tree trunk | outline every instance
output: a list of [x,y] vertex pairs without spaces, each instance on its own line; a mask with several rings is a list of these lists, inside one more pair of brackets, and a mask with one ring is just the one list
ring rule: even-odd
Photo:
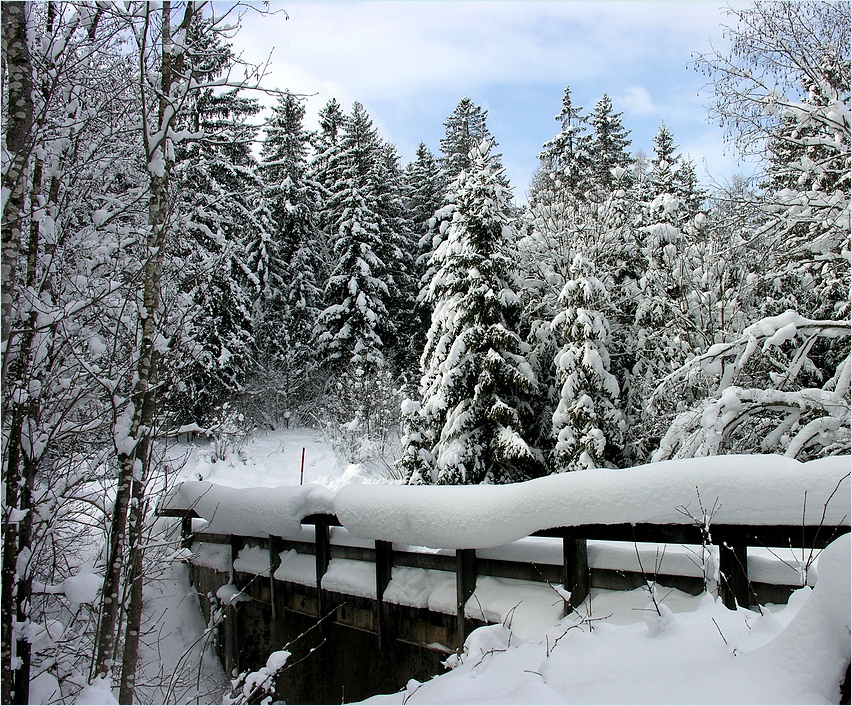
[[[120,608],[119,593],[131,500],[136,487],[142,495],[150,457],[156,406],[156,343],[159,333],[159,313],[168,213],[168,184],[171,164],[165,142],[167,133],[175,112],[170,104],[175,72],[172,65],[171,1],[164,0],[161,11],[161,80],[156,129],[159,142],[152,145],[148,132],[149,125],[144,115],[143,140],[149,165],[158,157],[166,162],[165,170],[151,169],[149,193],[149,229],[144,273],[141,314],[141,338],[136,365],[136,380],[129,404],[129,432],[126,438],[128,447],[118,448],[119,480],[111,527],[93,674],[104,679],[109,675],[116,647],[118,617]],[[131,645],[127,658],[122,659],[122,685],[132,682],[130,675],[135,672],[137,648]],[[131,584],[131,604],[134,590],[139,589],[141,601],[141,565],[133,558],[127,577]],[[140,630],[141,604],[135,616],[128,615],[127,633]],[[196,4],[187,3],[181,28],[188,27]],[[147,78],[144,71],[139,76],[143,92]],[[182,53],[176,61],[182,62]],[[154,11],[149,5],[146,12]]]
[[135,692],[135,675],[137,666],[143,604],[143,574],[144,558],[143,537],[146,516],[145,483],[139,480],[134,480],[133,491],[133,500],[130,516],[130,533],[129,537],[130,553],[130,568],[128,578],[130,585],[130,597],[126,612],[126,622],[119,692],[119,704],[133,704]]
[[[24,2],[7,2],[2,5],[2,45],[7,91],[6,148],[12,158],[7,169],[2,176],[2,188],[8,192],[2,215],[2,251],[0,255],[0,317],[2,321],[2,387],[4,407],[9,399],[6,366],[11,345],[11,313],[16,290],[15,283],[23,231],[23,208],[25,199],[31,134],[33,122],[32,69],[27,37],[26,7]],[[12,412],[7,444],[3,454],[3,476],[5,495],[5,510],[3,518],[3,550],[0,597],[0,703],[20,702],[19,696],[14,693],[13,668],[13,622],[16,618],[17,561],[19,550],[19,517],[12,517],[10,513],[18,511],[21,497],[21,434],[23,426],[23,412],[14,401]],[[26,371],[16,369],[13,379],[26,377]],[[18,362],[23,365],[29,356],[22,354]]]
[[[15,297],[15,282],[22,232],[21,217],[25,192],[27,155],[26,144],[32,125],[32,69],[26,37],[27,31],[25,4],[21,2],[7,2],[2,5],[2,49],[5,79],[8,87],[7,102],[8,117],[5,125],[6,147],[12,158],[7,171],[2,174],[2,188],[9,191],[2,214],[2,251],[0,255],[0,324],[2,344],[2,387],[4,406],[7,399],[7,377],[4,373],[10,341],[12,304]],[[3,556],[0,577],[0,703],[12,703],[14,699],[12,660],[13,622],[16,616],[15,601],[18,525],[9,514],[18,508],[20,484],[20,421],[13,418],[6,447],[3,451],[3,475],[5,495],[5,509],[3,519]]]
[[[2,251],[0,259],[0,311],[3,351],[4,370],[11,329],[11,315],[20,244],[22,239],[22,217],[26,188],[26,171],[31,149],[30,141],[33,122],[32,79],[32,67],[27,38],[26,2],[3,2],[0,11],[2,15],[2,47],[8,88],[7,107],[7,121],[4,127],[6,138],[5,147],[11,157],[9,166],[2,176],[2,187],[8,194],[2,216]],[[4,646],[10,644],[4,640]]]

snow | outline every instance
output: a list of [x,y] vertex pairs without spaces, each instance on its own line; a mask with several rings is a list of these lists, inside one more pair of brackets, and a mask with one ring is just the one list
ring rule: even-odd
[[327,570],[322,579],[322,588],[326,590],[375,599],[376,595],[376,575],[375,564],[338,558],[332,558]]
[[88,685],[78,693],[75,702],[77,704],[105,705],[118,704],[118,702],[113,695],[109,683],[107,679],[96,678]]
[[239,553],[233,564],[233,568],[237,571],[254,574],[254,575],[268,577],[270,572],[270,559],[268,551],[258,547],[245,546]]
[[[490,486],[344,486],[334,498],[334,510],[343,525],[359,536],[418,545],[451,548],[487,548],[509,543],[542,529],[591,523],[693,523],[678,507],[699,515],[699,494],[705,506],[717,505],[715,524],[765,524],[800,525],[803,521],[803,504],[807,496],[804,520],[807,524],[849,525],[850,510],[848,476],[851,459],[843,457],[813,465],[774,455],[758,456],[735,455],[662,462],[624,470],[592,469],[557,475],[512,485]],[[840,486],[828,506],[824,506],[840,482]]]
[[316,559],[314,555],[299,554],[295,549],[280,553],[280,564],[272,576],[276,579],[283,581],[288,581],[304,585],[316,585]]
[[449,659],[455,669],[422,684],[411,680],[403,691],[366,699],[368,704],[629,703],[665,704],[702,703],[836,703],[850,651],[850,535],[843,536],[822,553],[819,560],[820,576],[814,589],[804,588],[795,593],[787,607],[765,607],[762,614],[742,609],[729,611],[710,595],[691,597],[676,591],[656,596],[660,610],[658,614],[647,591],[593,592],[592,613],[585,607],[525,639],[512,623],[491,625],[474,631],[467,639],[462,657]]
[[93,573],[81,572],[65,579],[63,585],[65,595],[71,603],[80,604],[93,604],[97,601],[99,592],[103,582],[103,577]]
[[[849,638],[848,537],[824,551],[813,565],[808,550],[749,549],[749,572],[754,581],[816,586],[795,591],[788,605],[764,607],[763,615],[747,610],[730,611],[710,595],[695,596],[659,586],[656,593],[662,617],[655,612],[647,590],[609,591],[595,589],[576,613],[561,619],[564,591],[558,586],[482,576],[464,610],[468,617],[498,622],[472,633],[454,671],[422,684],[412,680],[404,691],[367,700],[371,703],[780,703],[784,702],[837,703],[832,691],[845,667]],[[441,544],[446,534],[470,533],[482,558],[561,565],[561,539],[516,536],[542,524],[613,520],[691,522],[675,509],[684,504],[699,517],[697,484],[704,507],[721,504],[713,522],[801,522],[804,490],[808,489],[806,519],[816,523],[822,515],[824,502],[850,468],[850,458],[829,458],[804,464],[777,456],[721,457],[657,464],[627,471],[583,471],[507,487],[413,487],[364,483],[364,476],[333,461],[312,468],[309,480],[324,484],[298,487],[298,469],[271,449],[267,458],[208,463],[200,451],[195,457],[217,475],[217,484],[191,481],[171,497],[175,507],[188,500],[209,524],[204,531],[223,532],[242,523],[258,536],[279,533],[289,539],[313,541],[313,529],[292,519],[315,512],[335,512],[346,526],[330,528],[332,545],[370,547],[377,534],[394,542],[394,550],[449,554],[455,543]],[[388,602],[456,614],[455,574],[395,565],[383,598]],[[589,560],[591,567],[638,570],[637,550],[646,569],[660,563],[657,546],[590,541]],[[333,558],[323,579],[324,589],[371,597],[376,594],[375,571],[372,563]],[[312,586],[316,584],[316,557],[291,550],[283,552],[275,578]],[[666,546],[659,572],[701,577],[700,547]],[[230,546],[195,542],[192,562],[228,572]],[[270,561],[266,550],[243,546],[236,568],[264,575]],[[844,481],[826,510],[826,524],[848,524],[849,492]],[[230,582],[216,592],[222,602],[245,599]],[[264,442],[288,448],[284,432]],[[182,607],[201,622],[196,600]],[[188,463],[181,476],[192,479],[195,468]],[[245,487],[257,478],[267,487]],[[291,487],[275,487],[277,478]]]
[[227,545],[216,544],[204,542],[195,542],[192,547],[193,552],[192,559],[192,563],[196,565],[212,569],[219,572],[226,573],[230,573],[231,567],[231,562],[230,547]]
[[333,496],[325,487],[317,485],[285,486],[274,488],[225,488],[206,481],[187,481],[174,488],[164,503],[165,508],[191,508],[210,523],[206,530],[210,532],[224,534],[236,534],[246,536],[261,536],[274,535],[284,537],[301,534],[301,519],[310,514],[333,512]]
[[488,486],[430,486],[420,487],[349,482],[334,493],[320,485],[228,489],[205,481],[187,481],[175,488],[164,503],[165,508],[191,508],[209,522],[208,532],[254,536],[296,537],[302,533],[301,519],[313,513],[336,514],[343,526],[358,537],[440,548],[486,548],[504,545],[545,528],[593,523],[654,523],[691,524],[699,512],[699,502],[716,507],[715,524],[825,524],[829,526],[849,523],[848,456],[807,464],[775,455],[757,456],[734,455],[669,461],[624,470],[590,469],[510,485]]

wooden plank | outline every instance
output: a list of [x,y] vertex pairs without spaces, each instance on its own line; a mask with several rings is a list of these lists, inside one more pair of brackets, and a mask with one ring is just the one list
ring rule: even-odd
[[465,615],[465,605],[476,589],[477,568],[476,563],[476,551],[472,549],[456,549],[456,556],[457,618],[457,649],[460,654],[466,638],[470,631],[470,624]]
[[392,644],[392,639],[390,622],[383,599],[384,593],[392,578],[393,558],[393,543],[376,539],[375,544],[376,599],[376,613],[377,629],[379,640],[379,649],[383,651],[390,649]]
[[306,516],[301,520],[301,524],[313,525],[320,524],[332,527],[338,527],[342,526],[338,518],[332,514],[319,513]]
[[[849,526],[776,525],[766,526],[711,524],[710,531],[713,543],[727,543],[733,546],[817,548],[823,548],[836,538],[851,531]],[[592,540],[686,544],[702,545],[702,527],[686,524],[670,524],[620,523],[616,524],[590,524],[567,527],[551,528],[535,532],[532,536],[585,538]]]

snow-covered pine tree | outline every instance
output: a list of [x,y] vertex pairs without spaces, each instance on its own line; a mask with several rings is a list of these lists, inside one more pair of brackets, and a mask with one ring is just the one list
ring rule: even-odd
[[351,113],[343,122],[339,144],[328,152],[328,172],[337,179],[331,184],[328,211],[336,220],[330,222],[335,266],[325,288],[326,308],[319,314],[316,344],[321,361],[327,370],[341,371],[349,367],[377,370],[384,366],[386,353],[393,340],[394,332],[389,313],[389,303],[397,295],[391,267],[400,259],[397,242],[388,242],[382,212],[381,196],[377,178],[380,173],[381,145],[378,135],[363,105],[355,102]]
[[[440,140],[441,166],[447,184],[453,181],[461,172],[470,168],[472,149],[484,141],[493,140],[487,125],[487,111],[478,106],[468,97],[462,97],[453,112],[444,122],[445,136]],[[492,157],[496,164],[500,165],[501,156],[495,152]],[[500,178],[504,186],[509,186],[504,174]]]
[[703,215],[695,209],[702,199],[694,180],[694,170],[684,169],[671,132],[663,123],[654,138],[654,150],[649,177],[643,187],[644,195],[641,213],[635,229],[647,265],[639,280],[638,303],[635,316],[636,336],[635,342],[637,362],[633,370],[628,409],[641,411],[641,422],[631,424],[631,444],[637,451],[639,460],[646,454],[638,446],[648,440],[652,446],[673,413],[645,407],[651,392],[663,377],[681,365],[707,342],[705,329],[693,318],[694,295],[700,282],[701,253],[695,245]]
[[582,108],[574,105],[571,96],[570,86],[566,86],[563,94],[562,107],[555,119],[560,125],[560,131],[555,137],[544,144],[542,152],[538,155],[540,166],[530,188],[530,205],[534,206],[541,202],[548,204],[559,198],[573,200],[581,198],[591,182],[590,167],[584,145],[590,137],[586,134],[587,120],[581,113]]
[[604,195],[597,200],[605,199],[607,195],[617,188],[626,190],[631,184],[631,174],[629,170],[632,160],[627,149],[630,144],[629,131],[624,128],[621,119],[622,113],[615,113],[612,102],[606,92],[595,106],[587,121],[592,131],[583,145],[584,151],[588,156],[596,190]]
[[510,222],[510,193],[502,183],[501,169],[493,161],[490,142],[484,142],[470,151],[469,169],[461,172],[450,186],[448,199],[454,206],[452,219],[434,256],[438,268],[428,290],[428,301],[434,305],[433,317],[422,359],[421,403],[407,406],[410,424],[402,465],[410,482],[465,483],[505,483],[527,479],[543,472],[543,455],[527,441],[527,424],[531,413],[530,400],[537,383],[526,358],[527,349],[517,331],[522,307],[515,292],[516,278],[513,271],[511,250],[516,236]]
[[419,285],[415,270],[415,257],[419,239],[416,234],[413,214],[406,207],[406,184],[397,150],[391,143],[383,143],[380,147],[376,167],[375,179],[379,200],[379,213],[381,217],[381,237],[389,286],[388,297],[388,314],[392,332],[384,341],[397,372],[408,378],[417,371],[417,352],[422,346],[422,333],[417,323],[416,310]]
[[553,431],[556,441],[550,466],[557,472],[614,465],[612,460],[619,456],[625,427],[624,416],[618,408],[619,387],[616,378],[609,372],[610,364],[608,349],[609,325],[601,309],[607,298],[606,289],[595,276],[593,263],[577,254],[571,266],[568,280],[559,296],[560,310],[550,325],[562,344],[554,359],[557,383],[561,386],[558,406],[553,415]]
[[310,137],[312,155],[309,160],[308,177],[320,187],[320,207],[317,216],[317,228],[326,235],[326,241],[318,244],[323,247],[319,254],[323,271],[317,278],[317,282],[321,284],[327,281],[334,266],[333,244],[330,236],[334,231],[338,215],[330,208],[331,195],[339,175],[335,171],[338,167],[339,163],[335,156],[339,152],[343,126],[346,118],[340,105],[334,97],[318,112],[319,129],[312,133]]
[[267,126],[261,149],[259,170],[264,186],[263,199],[269,211],[272,224],[267,243],[268,273],[261,287],[261,295],[256,312],[255,331],[260,371],[253,383],[264,399],[264,415],[278,418],[266,420],[273,424],[281,423],[281,417],[305,400],[316,362],[312,344],[313,333],[321,306],[321,291],[317,282],[317,273],[321,270],[319,253],[321,236],[316,223],[320,204],[320,186],[308,177],[309,132],[303,127],[305,108],[300,98],[288,92],[279,97]]
[[167,393],[170,407],[184,421],[209,422],[216,403],[241,393],[252,367],[254,356],[254,305],[261,288],[260,276],[266,276],[266,266],[261,263],[269,255],[261,250],[269,241],[269,223],[261,220],[263,213],[257,209],[256,200],[262,189],[250,148],[256,130],[246,120],[260,111],[257,100],[240,97],[234,90],[216,95],[210,89],[199,96],[186,118],[191,130],[204,130],[205,138],[178,148],[174,180],[177,193],[177,208],[184,214],[178,251],[180,263],[174,274],[179,290],[193,301],[193,309],[181,330],[172,353],[180,358],[172,368],[179,378]]
[[418,146],[414,160],[407,165],[404,174],[406,209],[410,216],[416,241],[414,252],[414,264],[413,275],[416,288],[415,321],[417,328],[413,350],[418,351],[422,350],[424,340],[431,321],[431,306],[426,303],[421,295],[435,273],[430,267],[430,258],[440,238],[434,244],[436,223],[435,214],[443,205],[446,186],[444,175],[436,158],[422,141]]

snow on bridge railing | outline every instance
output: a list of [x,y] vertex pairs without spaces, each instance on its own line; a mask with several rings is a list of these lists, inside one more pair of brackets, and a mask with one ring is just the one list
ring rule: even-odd
[[509,485],[447,486],[409,486],[393,484],[347,485],[336,493],[317,485],[233,489],[202,481],[186,481],[175,488],[162,503],[161,509],[191,509],[209,522],[207,532],[248,536],[286,535],[299,532],[303,518],[313,514],[335,515],[350,532],[362,538],[438,548],[485,548],[499,546],[549,528],[588,525],[645,524],[693,525],[704,511],[715,510],[711,521],[716,525],[850,526],[849,457],[832,457],[804,463],[776,455],[732,455],[670,461],[618,470],[597,469],[567,473]]
[[[377,596],[380,602],[393,564],[392,544],[456,550],[457,622],[463,643],[464,605],[476,586],[477,553],[533,535],[563,538],[562,582],[574,607],[583,601],[589,589],[588,539],[716,545],[719,549],[720,593],[729,607],[757,602],[748,580],[747,547],[790,547],[819,549],[850,529],[850,457],[835,457],[804,463],[778,456],[739,455],[670,461],[622,470],[579,471],[505,486],[445,486],[349,485],[334,493],[321,486],[233,489],[202,482],[185,482],[173,490],[160,507],[160,514],[184,517],[184,533],[190,534],[192,517],[204,519],[203,533],[244,537],[306,539],[315,543],[318,592],[330,557],[329,527],[339,524],[357,537],[375,542]],[[316,525],[307,538],[302,524]]]

